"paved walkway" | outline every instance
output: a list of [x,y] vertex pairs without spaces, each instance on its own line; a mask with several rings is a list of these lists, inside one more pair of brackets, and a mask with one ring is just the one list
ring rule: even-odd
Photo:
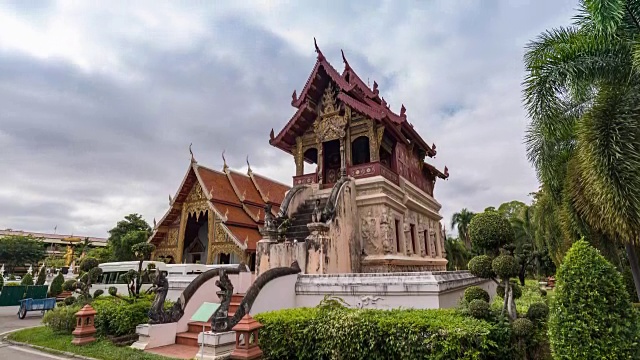
[[19,346],[15,346],[7,343],[0,342],[0,359],[21,360],[47,360],[45,359],[64,360],[71,359],[73,358],[59,356],[41,352],[31,348]]

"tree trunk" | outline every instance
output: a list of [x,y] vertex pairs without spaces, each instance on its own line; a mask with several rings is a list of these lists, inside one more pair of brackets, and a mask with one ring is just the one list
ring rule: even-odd
[[526,263],[524,263],[521,267],[518,276],[521,286],[525,286],[526,268],[528,264]]
[[509,293],[508,298],[507,311],[509,316],[512,321],[516,319],[517,318],[517,314],[514,297],[513,296],[513,292],[511,284],[509,284]]
[[503,281],[504,285],[504,294],[503,307],[501,313],[501,315],[505,316],[505,312],[507,309],[508,299],[509,281],[507,280],[508,281]]
[[630,265],[631,270],[636,290],[637,296],[634,302],[640,302],[640,267],[634,245],[626,242],[625,247]]
[[136,298],[139,294],[141,287],[142,273],[141,275],[142,270],[143,260],[140,260],[139,262],[137,278],[136,277],[135,292],[135,293]]

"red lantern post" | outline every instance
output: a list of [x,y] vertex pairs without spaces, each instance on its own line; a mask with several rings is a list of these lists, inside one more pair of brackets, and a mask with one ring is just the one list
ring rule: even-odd
[[94,325],[94,319],[96,312],[88,303],[79,311],[75,314],[76,318],[76,327],[72,333],[74,337],[71,344],[78,345],[83,345],[92,342],[96,340],[93,335],[96,333],[96,329]]
[[248,312],[247,313],[232,330],[236,332],[236,345],[234,350],[229,357],[232,359],[242,360],[253,359],[259,359],[262,357],[263,353],[259,346],[258,334],[263,325],[251,317]]

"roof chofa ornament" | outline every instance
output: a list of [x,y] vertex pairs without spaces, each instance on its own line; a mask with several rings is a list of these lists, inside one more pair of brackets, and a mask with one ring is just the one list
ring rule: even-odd
[[376,81],[374,81],[373,86],[373,92],[375,95],[379,95],[378,85]]
[[273,127],[270,132],[270,139],[271,141],[274,140],[275,136]]
[[406,118],[406,109],[404,105],[405,104],[402,104],[400,112],[400,116],[404,118]]
[[324,60],[325,58],[323,54],[319,48],[317,44],[316,38],[314,36],[314,44],[315,50],[317,54],[317,59],[320,61]]
[[155,217],[153,219],[153,228],[156,229],[157,227],[157,223]]
[[444,172],[445,179],[448,179],[449,175],[448,167],[446,166],[445,165]]
[[173,200],[171,195],[169,193],[169,204],[172,205],[173,204]]
[[247,154],[246,158],[246,162],[248,167],[247,174],[247,175],[251,176],[252,175],[252,171],[249,161],[249,157]]
[[197,161],[195,159],[192,149],[192,143],[190,143],[189,148],[189,152],[191,156],[191,162],[193,163],[197,163]]
[[351,68],[346,58],[343,50],[341,49],[342,58],[345,66],[345,70],[350,70]]
[[294,90],[292,94],[292,98],[291,105],[294,106],[294,103],[298,101],[297,93],[295,89]]
[[228,170],[228,168],[224,154],[225,154],[225,150],[224,149],[222,153],[223,165],[223,172],[225,172],[225,174]]

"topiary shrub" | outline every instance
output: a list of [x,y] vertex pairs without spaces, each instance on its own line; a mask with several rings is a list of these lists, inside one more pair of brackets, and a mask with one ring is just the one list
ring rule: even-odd
[[480,319],[484,319],[488,318],[491,312],[489,303],[486,301],[478,299],[474,299],[469,302],[468,308],[469,314],[475,318]]
[[73,304],[76,303],[76,298],[72,296],[68,296],[70,297],[65,298],[63,302],[64,304],[68,306]]
[[[522,295],[522,289],[517,282],[512,280],[511,282],[510,282],[513,294],[513,298],[515,299],[519,299]],[[500,298],[504,298],[504,292],[505,290],[504,285],[501,284],[497,286],[496,291],[496,295],[500,297]]]
[[514,320],[512,324],[512,332],[516,337],[525,339],[529,337],[533,334],[535,330],[535,326],[529,319],[525,318],[519,318]]
[[104,291],[102,289],[99,289],[95,290],[93,294],[93,298],[95,299],[104,294]]
[[99,263],[99,262],[96,258],[92,257],[85,257],[82,261],[80,265],[80,270],[84,272],[88,272],[92,269],[98,267]]
[[540,302],[534,303],[529,306],[526,317],[532,321],[537,322],[546,321],[549,314],[549,308],[547,304]]
[[34,285],[33,276],[32,278],[31,274],[26,274],[22,279],[20,283],[21,285],[26,286],[30,286]]
[[514,257],[509,255],[500,255],[495,258],[492,262],[492,269],[494,273],[498,276],[503,279],[508,279],[516,275],[518,271],[517,263]]
[[108,291],[109,295],[114,296],[118,295],[117,294],[117,288],[114,286],[112,286],[108,288]]
[[495,274],[492,268],[492,261],[490,257],[486,255],[481,255],[473,258],[469,261],[468,266],[470,272],[475,276],[482,278],[494,278]]
[[76,319],[75,314],[80,310],[80,306],[63,306],[61,307],[57,307],[52,310],[46,312],[44,316],[42,321],[44,325],[50,328],[57,333],[67,334],[71,334],[74,329],[76,325]]
[[41,266],[38,275],[35,285],[44,285],[46,281],[46,271],[45,266]]
[[543,296],[547,296],[547,291],[544,289],[540,289],[540,294]]
[[65,291],[75,291],[76,287],[77,281],[73,279],[68,279],[70,280],[67,280],[63,283],[62,288]]
[[466,288],[464,292],[464,300],[468,303],[469,303],[473,300],[482,300],[488,303],[490,300],[490,296],[487,291],[477,286],[471,286],[467,288]]
[[49,287],[49,294],[51,297],[55,297],[59,295],[63,290],[62,287],[63,287],[64,279],[63,275],[59,272],[54,278],[51,283]]
[[469,232],[472,242],[479,248],[491,251],[496,255],[498,249],[507,244],[513,243],[515,236],[514,231],[508,220],[498,212],[492,211],[486,211],[475,215],[469,223]]
[[599,252],[583,240],[574,243],[566,254],[561,265],[556,274],[555,298],[552,302],[548,326],[550,344],[555,359],[631,359],[638,355],[637,337],[639,320],[633,310],[625,289],[621,275]]

